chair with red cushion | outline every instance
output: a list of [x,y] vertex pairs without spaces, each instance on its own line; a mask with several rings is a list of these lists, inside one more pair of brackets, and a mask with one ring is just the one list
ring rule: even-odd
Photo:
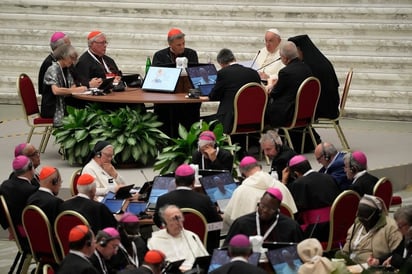
[[312,124],[314,123],[314,119],[317,105],[321,90],[320,81],[315,77],[309,77],[304,80],[300,86],[296,95],[295,108],[293,118],[289,125],[280,128],[282,130],[290,148],[294,149],[292,141],[290,135],[289,131],[298,129],[300,131],[302,128],[302,136],[301,153],[303,154],[304,151],[305,137],[307,131],[310,135],[315,148],[317,144],[314,134],[312,130]]
[[375,185],[373,191],[373,195],[382,199],[383,200],[387,210],[389,210],[391,203],[393,192],[392,184],[390,180],[385,177],[381,177]]
[[77,181],[81,174],[82,168],[81,168],[74,171],[71,177],[70,184],[70,192],[72,196],[74,196],[78,194],[77,185]]
[[55,271],[51,265],[47,264],[46,263],[43,267],[42,274],[54,274],[55,272]]
[[0,218],[1,224],[4,229],[8,228],[10,234],[10,238],[15,241],[17,248],[17,253],[13,262],[10,268],[9,273],[13,273],[18,263],[18,267],[16,273],[27,273],[30,263],[32,259],[31,252],[29,247],[25,248],[23,243],[18,235],[14,225],[5,199],[3,195],[0,195]]
[[69,251],[69,243],[68,239],[69,235],[71,229],[77,225],[85,225],[89,226],[88,222],[84,216],[77,212],[72,210],[65,210],[59,214],[56,218],[54,225],[54,233],[60,247],[61,253],[64,257]]
[[207,247],[207,241],[208,225],[206,220],[202,213],[194,209],[190,208],[181,208],[184,218],[184,222],[183,224],[184,228],[193,232],[198,235],[200,239],[203,243],[206,249]]
[[28,238],[33,257],[36,263],[36,274],[41,272],[44,265],[48,264],[56,266],[60,263],[61,257],[59,253],[56,248],[56,242],[54,236],[52,232],[52,228],[47,217],[43,211],[39,207],[32,205],[27,205],[23,211],[22,216],[22,221],[24,229]]
[[346,150],[350,149],[348,142],[344,134],[339,121],[344,114],[346,102],[348,95],[349,90],[351,83],[353,74],[353,70],[354,69],[350,68],[346,76],[343,91],[341,97],[339,108],[339,115],[337,118],[333,119],[319,117],[315,122],[313,125],[314,128],[333,128],[335,129],[340,140],[343,148]]
[[280,212],[281,213],[293,219],[294,219],[294,215],[291,209],[290,208],[290,207],[283,203],[282,202],[279,208]]
[[231,146],[232,142],[230,136],[233,135],[246,135],[246,150],[248,150],[249,144],[249,134],[254,133],[261,133],[264,128],[264,118],[268,97],[264,87],[261,84],[252,82],[244,85],[237,91],[234,100],[234,121],[232,130],[228,136],[228,141]]
[[21,100],[23,109],[26,119],[27,123],[31,128],[27,139],[27,143],[29,143],[33,134],[43,135],[39,147],[40,152],[44,152],[47,146],[53,127],[53,118],[45,118],[41,117],[37,100],[35,89],[32,81],[29,76],[23,73],[18,77],[17,84],[17,88],[19,96]]
[[346,190],[336,197],[331,207],[330,214],[330,220],[329,237],[327,242],[321,242],[324,252],[328,252],[332,250],[336,250],[343,246],[346,241],[347,232],[350,227],[354,222],[356,215],[360,199],[360,197],[358,193],[352,190]]

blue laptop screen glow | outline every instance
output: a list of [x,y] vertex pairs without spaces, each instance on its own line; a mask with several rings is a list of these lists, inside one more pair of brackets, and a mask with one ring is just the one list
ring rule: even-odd
[[[212,258],[209,266],[208,273],[220,267],[221,266],[230,262],[230,258],[227,252],[227,250],[223,249],[215,249],[213,252]],[[253,252],[250,257],[249,255],[248,262],[253,265],[257,266],[259,262],[260,256],[261,254],[257,252]]]
[[149,198],[148,202],[151,204],[155,205],[157,201],[158,197],[176,188],[175,181],[174,177],[162,176],[156,176],[154,180],[151,192]]
[[267,256],[269,261],[273,268],[276,273],[298,273],[298,269],[303,264],[297,252],[297,248],[296,244],[291,246],[283,247],[282,248],[272,249],[267,252]]
[[181,68],[157,67],[151,66],[146,74],[142,88],[145,91],[153,91],[170,93],[174,92],[181,72]]
[[204,64],[206,65],[193,66],[186,69],[191,82],[194,88],[199,89],[202,95],[204,96],[208,95],[214,86],[217,76],[217,71],[214,65],[215,64]]

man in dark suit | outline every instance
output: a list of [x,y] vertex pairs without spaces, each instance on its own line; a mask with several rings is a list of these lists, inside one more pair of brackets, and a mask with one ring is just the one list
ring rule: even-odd
[[242,234],[237,234],[230,240],[228,248],[228,254],[231,259],[231,261],[212,271],[211,274],[247,274],[251,273],[258,274],[263,274],[267,272],[262,269],[256,266],[248,263],[248,259],[252,252],[252,246],[247,236]]
[[39,190],[35,192],[29,197],[27,201],[27,205],[34,205],[39,207],[46,215],[51,225],[53,225],[56,218],[59,212],[59,208],[63,201],[63,200],[57,197],[62,184],[61,177],[59,171],[55,167],[49,166],[44,166],[41,170],[39,175],[40,181],[40,186]]
[[266,111],[265,119],[267,124],[268,124],[272,127],[277,128],[285,125],[292,120],[295,107],[295,103],[296,95],[300,85],[304,80],[312,75],[311,69],[298,58],[298,51],[296,45],[292,42],[289,41],[284,44],[280,50],[280,55],[282,62],[287,66],[279,71],[277,82],[269,94],[269,102]]
[[[170,192],[159,197],[156,204],[156,208],[154,216],[154,221],[157,226],[162,226],[159,214],[159,209],[168,204],[172,204],[177,206],[180,208],[192,208],[200,212],[206,219],[208,223],[220,222],[222,220],[218,213],[216,208],[212,203],[209,197],[203,194],[193,191],[195,179],[195,172],[188,164],[183,164],[178,167],[175,172],[175,176],[176,190]],[[210,254],[212,254],[214,248],[219,247],[220,234],[220,230],[208,231],[207,244],[207,249]]]
[[95,238],[94,234],[90,228],[84,225],[77,225],[70,230],[69,237],[69,244],[70,250],[61,263],[56,273],[59,274],[69,274],[73,273],[80,274],[99,274],[99,272],[91,263],[88,258],[92,255],[95,249]]
[[311,237],[316,238],[320,241],[328,241],[329,232],[329,220],[330,208],[340,191],[336,182],[329,174],[320,173],[313,170],[308,160],[303,155],[295,155],[289,162],[288,168],[284,178],[287,177],[292,177],[296,178],[292,183],[288,183],[287,185],[294,199],[298,209],[297,218],[298,221],[302,226],[306,237]]
[[229,49],[224,48],[217,54],[217,61],[222,69],[218,71],[217,76],[216,83],[209,95],[209,99],[212,101],[220,101],[218,109],[216,114],[206,117],[205,120],[208,121],[217,120],[223,124],[224,129],[224,133],[230,133],[233,127],[234,111],[234,99],[237,92],[243,85],[253,82],[260,83],[261,81],[259,74],[254,70],[236,63],[236,59],[232,51]]
[[84,173],[80,176],[77,183],[78,195],[70,199],[63,202],[60,207],[60,212],[67,210],[73,210],[78,212],[86,218],[92,230],[96,233],[101,230],[107,227],[117,227],[117,222],[113,215],[107,207],[102,203],[98,202],[94,200],[96,191],[96,185],[95,178],[89,174]]
[[350,152],[345,155],[343,159],[345,166],[344,168],[346,173],[347,178],[352,182],[348,189],[356,191],[361,197],[365,194],[373,195],[373,190],[375,185],[379,179],[367,172],[367,160],[366,156],[363,152],[359,151],[355,151],[351,153]]
[[[33,165],[30,159],[27,156],[21,155],[15,158],[12,163],[13,170],[15,175],[3,182],[0,187],[0,194],[4,196],[12,220],[14,225],[17,230],[17,234],[21,236],[25,235],[23,227],[21,218],[23,210],[26,205],[28,197],[38,190],[38,187],[31,184],[31,180],[33,179],[34,175],[34,170]],[[5,230],[8,226],[6,221],[2,219],[1,224]]]
[[348,189],[351,183],[347,177],[344,168],[344,163],[343,158],[345,154],[344,152],[338,152],[334,145],[330,143],[326,142],[321,142],[323,143],[318,144],[315,149],[314,153],[316,160],[323,166],[319,170],[319,172],[331,175],[337,183],[341,191]]

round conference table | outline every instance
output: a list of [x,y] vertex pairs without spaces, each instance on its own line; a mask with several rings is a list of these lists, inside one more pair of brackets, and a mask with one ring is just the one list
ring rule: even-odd
[[166,104],[191,103],[198,103],[205,102],[209,101],[208,97],[192,98],[188,98],[187,93],[172,93],[150,92],[144,91],[139,88],[128,88],[124,91],[120,92],[111,92],[107,94],[103,95],[96,95],[81,93],[73,93],[72,96],[77,99],[96,102],[109,103],[143,103]]

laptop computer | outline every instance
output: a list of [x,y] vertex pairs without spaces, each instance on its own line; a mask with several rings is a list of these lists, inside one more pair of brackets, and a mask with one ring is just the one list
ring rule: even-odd
[[158,197],[159,197],[164,194],[175,189],[176,189],[174,175],[170,174],[171,175],[167,174],[169,175],[157,176],[154,179],[147,206],[146,210],[155,210]]
[[177,84],[181,73],[181,68],[159,67],[151,66],[148,71],[145,77],[142,87],[143,91],[155,92],[174,93]]
[[[208,270],[208,274],[209,273],[223,265],[228,263],[230,262],[230,258],[227,252],[228,252],[227,249],[214,249],[211,260]],[[248,261],[251,265],[252,264],[256,266],[258,265],[261,254],[258,252],[254,252],[249,256]]]
[[111,87],[112,89],[113,82],[115,78],[113,77],[109,77],[111,78],[107,78],[103,80],[103,81],[98,88],[100,90],[102,90],[107,93],[108,92],[110,92]]
[[145,212],[147,205],[147,203],[143,202],[130,202],[126,210],[126,212],[128,212],[132,213],[136,215],[139,215]]
[[103,202],[110,211],[112,214],[116,214],[121,212],[122,211],[122,207],[124,203],[124,200],[112,199],[107,199]]
[[134,184],[132,184],[128,185],[119,187],[115,194],[114,198],[117,199],[122,199],[120,200],[126,199],[131,197],[133,195],[130,192],[134,186]]
[[212,175],[206,176],[202,176],[199,181],[207,195],[208,195],[213,203],[217,203],[223,213],[229,201],[232,196],[233,192],[237,187],[237,185],[232,176],[229,172],[222,172],[224,173],[219,173]]
[[198,66],[188,67],[186,70],[193,87],[194,88],[199,90],[202,97],[203,96],[208,96],[210,93],[215,84],[217,76],[217,72],[216,67],[212,64],[204,64]]
[[303,264],[297,253],[297,244],[286,246],[274,249],[269,249],[266,254],[271,266],[276,273],[297,273],[300,266]]

